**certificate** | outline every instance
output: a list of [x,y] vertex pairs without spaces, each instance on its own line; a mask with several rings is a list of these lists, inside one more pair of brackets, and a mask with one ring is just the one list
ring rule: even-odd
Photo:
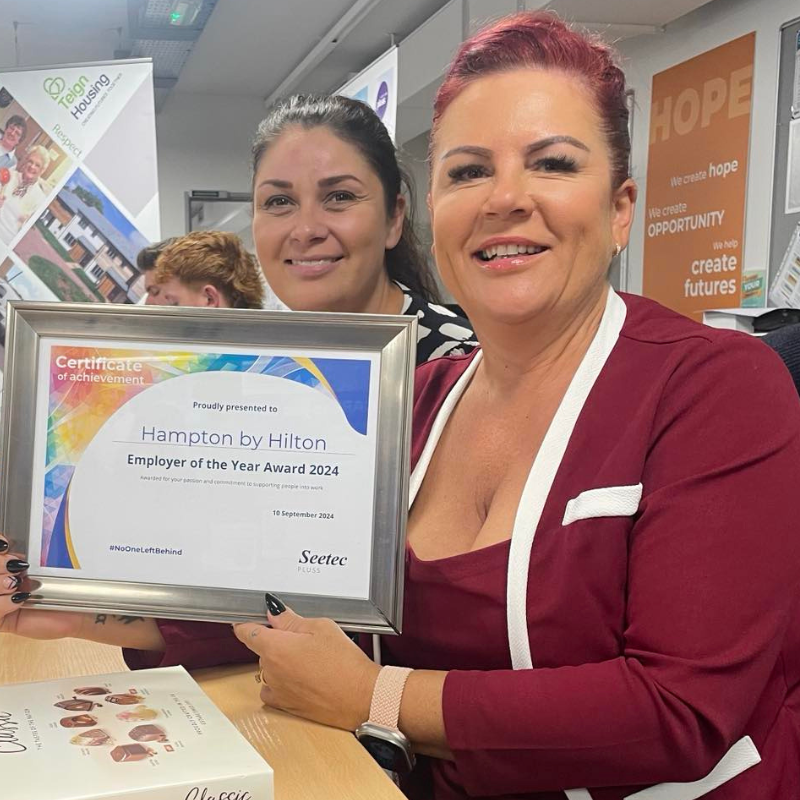
[[399,630],[401,617],[415,321],[406,317],[123,307],[16,303],[10,315],[4,413],[3,528],[31,562],[30,576],[38,582],[31,605],[208,620],[263,619],[265,590],[277,594],[300,613],[331,616],[346,627],[362,630]]

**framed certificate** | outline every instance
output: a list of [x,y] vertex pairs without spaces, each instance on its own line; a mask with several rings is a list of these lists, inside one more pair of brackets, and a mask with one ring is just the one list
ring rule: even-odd
[[27,553],[36,587],[29,603],[40,607],[215,621],[264,620],[264,591],[275,593],[300,614],[331,617],[349,630],[399,632],[401,623],[416,321],[415,317],[18,302],[11,305],[6,346],[0,522],[15,550]]

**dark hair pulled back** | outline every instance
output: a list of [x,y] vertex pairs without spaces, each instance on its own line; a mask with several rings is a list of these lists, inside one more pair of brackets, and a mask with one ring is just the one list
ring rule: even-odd
[[414,204],[414,191],[411,178],[398,162],[395,147],[387,130],[375,112],[362,102],[341,96],[309,95],[295,95],[277,101],[269,107],[266,117],[260,124],[252,146],[252,172],[254,177],[264,154],[288,127],[297,126],[307,129],[326,127],[342,140],[354,146],[369,164],[380,181],[384,192],[387,216],[392,216],[396,209],[398,195],[404,191],[408,199],[401,237],[397,245],[385,253],[385,264],[389,278],[405,285],[413,292],[435,303],[438,299],[438,289],[427,261],[422,254],[413,224]]

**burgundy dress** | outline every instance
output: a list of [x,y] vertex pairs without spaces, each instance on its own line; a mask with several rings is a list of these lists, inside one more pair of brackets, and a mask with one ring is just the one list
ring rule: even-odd
[[[537,800],[564,799],[564,790],[588,786],[570,798],[691,800],[793,800],[800,797],[800,529],[794,504],[800,495],[800,405],[786,369],[768,347],[747,336],[702,327],[645,299],[625,295],[620,328],[571,427],[535,529],[527,575],[524,609],[532,668],[512,669],[507,601],[510,542],[436,561],[422,561],[408,551],[403,635],[382,638],[383,662],[447,671],[443,701],[445,728],[455,761],[424,760],[406,790],[410,796],[444,799],[485,796]],[[198,666],[250,657],[223,626],[161,622],[168,650],[161,659],[137,658],[137,662]],[[478,354],[429,362],[417,370],[412,461],[418,466],[441,405]],[[698,782],[693,786],[646,788],[657,784]],[[631,509],[629,500],[637,486],[641,496]],[[615,505],[618,487],[627,501]]]

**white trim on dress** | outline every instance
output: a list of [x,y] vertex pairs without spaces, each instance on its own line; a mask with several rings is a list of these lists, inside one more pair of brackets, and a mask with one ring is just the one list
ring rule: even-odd
[[507,591],[507,624],[513,669],[528,669],[533,667],[527,624],[527,594],[530,558],[535,534],[554,479],[562,461],[575,425],[588,396],[616,343],[628,310],[621,298],[609,287],[604,314],[593,340],[576,371],[553,419],[533,463],[520,499],[512,533],[508,568]]

